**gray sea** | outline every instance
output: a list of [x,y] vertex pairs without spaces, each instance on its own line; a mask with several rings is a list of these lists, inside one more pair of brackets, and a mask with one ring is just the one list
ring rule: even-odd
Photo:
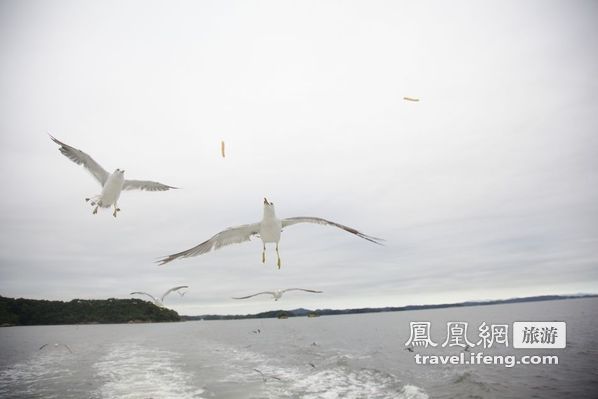
[[[598,398],[598,298],[581,299],[389,313],[255,320],[206,321],[154,324],[11,327],[0,329],[0,397],[5,398],[509,398]],[[509,368],[502,365],[416,365],[414,356],[420,353],[444,355],[462,352],[459,347],[440,347],[447,330],[446,322],[468,321],[470,341],[475,341],[480,323],[511,323],[515,321],[565,321],[567,325],[567,348],[523,350],[504,346],[484,349],[472,348],[471,352],[482,351],[489,354],[554,355],[559,356],[559,365],[518,365]],[[431,338],[440,344],[433,348],[405,351],[405,343],[410,337],[410,321],[430,321]],[[45,343],[51,344],[41,350],[37,349]]]

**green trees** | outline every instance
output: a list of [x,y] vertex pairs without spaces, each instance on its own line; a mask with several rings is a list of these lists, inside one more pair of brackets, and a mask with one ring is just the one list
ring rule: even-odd
[[0,296],[0,325],[38,325],[61,324],[104,323],[153,322],[180,321],[179,315],[173,310],[158,307],[149,302],[138,299],[118,299],[112,298],[105,300],[87,300],[75,299],[68,302],[56,301],[5,298]]

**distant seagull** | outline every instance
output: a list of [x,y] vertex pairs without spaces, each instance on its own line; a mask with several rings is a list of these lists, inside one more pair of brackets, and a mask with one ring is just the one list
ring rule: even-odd
[[252,333],[256,334],[260,334],[261,332],[261,330],[259,329],[255,329],[257,330],[253,330]]
[[47,343],[43,345],[37,350],[41,350],[50,345],[51,346],[55,348],[62,346],[63,346],[68,349],[70,353],[73,353],[71,349],[68,345],[59,343],[49,344]]
[[320,291],[298,288],[290,288],[288,289],[262,292],[247,296],[241,297],[233,297],[233,299],[245,299],[264,294],[271,295],[272,295],[275,301],[278,301],[282,296],[285,292],[292,291],[303,291],[313,293],[321,293],[324,291]]
[[133,190],[135,189],[149,191],[165,191],[171,189],[176,189],[176,187],[169,186],[158,182],[142,180],[124,180],[124,170],[116,169],[111,175],[89,155],[82,151],[63,143],[50,135],[50,138],[56,143],[61,146],[59,149],[61,153],[74,162],[85,167],[102,186],[102,190],[101,194],[89,198],[85,198],[86,202],[91,201],[91,205],[94,206],[93,214],[97,213],[98,207],[107,208],[112,205],[114,209],[113,216],[116,217],[119,210],[117,203],[122,190]]
[[413,347],[407,347],[403,349],[410,352],[414,352],[414,351]]
[[133,292],[129,294],[132,295],[137,294],[141,295],[145,295],[151,298],[156,306],[160,307],[164,307],[163,303],[166,296],[175,291],[182,297],[186,292],[187,291],[183,292],[177,291],[184,288],[188,288],[188,286],[178,286],[170,289],[165,292],[159,299],[155,297],[150,294],[143,292]]
[[404,100],[414,102],[419,102],[420,100],[418,98],[410,97],[403,97]]
[[184,251],[164,257],[158,261],[161,266],[179,258],[186,258],[201,255],[224,246],[249,241],[251,237],[259,235],[263,243],[262,262],[265,263],[265,259],[266,243],[276,243],[277,263],[279,270],[281,266],[281,261],[278,248],[281,237],[282,228],[301,223],[312,223],[333,226],[339,228],[371,242],[381,245],[382,239],[377,238],[366,235],[352,228],[320,218],[314,217],[295,217],[283,219],[278,219],[275,214],[274,203],[269,202],[264,197],[264,211],[263,218],[261,222],[232,227],[218,233],[211,238],[194,247]]
[[315,364],[310,362],[310,363],[307,364],[309,365],[313,368],[316,368]]
[[281,381],[281,379],[275,376],[266,376],[263,372],[258,369],[252,369],[257,372],[261,375],[264,382],[266,382],[268,377],[269,378],[275,379]]

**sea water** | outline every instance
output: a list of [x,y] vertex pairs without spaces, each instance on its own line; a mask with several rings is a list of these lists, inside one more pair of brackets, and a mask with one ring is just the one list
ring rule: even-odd
[[[0,329],[0,398],[335,398],[518,398],[527,397],[550,398],[598,398],[598,297],[540,302],[353,315],[290,318],[119,325],[85,325],[10,327]],[[448,355],[463,352],[463,347],[442,347],[448,322],[468,322],[470,340],[474,342],[479,324],[511,324],[515,321],[565,321],[567,325],[567,345],[565,349],[523,350],[505,346],[484,349],[484,353],[525,355],[550,354],[559,356],[559,365],[417,365],[414,358],[418,354]],[[430,336],[438,346],[405,351],[412,321],[430,321]],[[474,352],[482,349],[475,347],[467,351]],[[39,351],[45,343],[51,344]]]

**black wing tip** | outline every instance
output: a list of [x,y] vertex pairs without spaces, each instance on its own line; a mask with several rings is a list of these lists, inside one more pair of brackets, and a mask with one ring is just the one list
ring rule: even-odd
[[53,141],[57,144],[61,145],[62,146],[65,144],[63,143],[56,138],[49,132],[47,132],[48,135],[51,139]]
[[387,241],[385,240],[380,238],[364,235],[366,234],[358,234],[358,236],[366,240],[376,244],[379,245],[384,246],[384,245],[383,241]]
[[174,260],[174,258],[171,258],[170,255],[156,260],[155,261],[156,264],[157,262],[158,266],[162,266]]

